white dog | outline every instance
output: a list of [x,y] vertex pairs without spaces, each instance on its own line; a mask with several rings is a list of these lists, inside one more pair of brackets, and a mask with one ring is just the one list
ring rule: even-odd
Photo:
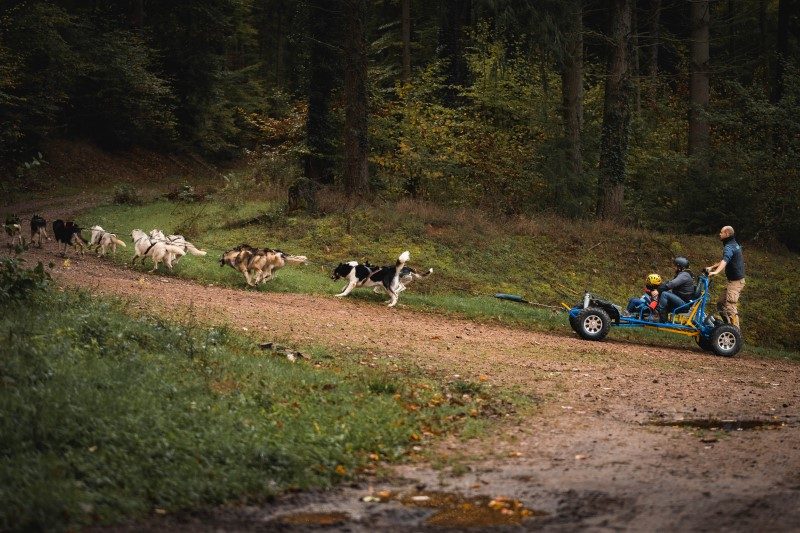
[[[182,248],[184,251],[196,256],[203,256],[208,255],[206,251],[197,248],[190,242],[186,240],[184,236],[180,235],[171,235],[165,236],[161,230],[155,229],[150,231],[149,235],[151,239],[156,240]],[[173,255],[174,264],[176,264],[180,257],[175,258]]]
[[164,262],[171,271],[173,264],[173,258],[177,257],[179,258],[187,253],[181,248],[162,241],[155,240],[141,230],[135,229],[131,234],[134,244],[135,254],[132,260],[131,265],[135,264],[136,260],[141,257],[143,263],[145,257],[150,257],[154,263],[153,269],[149,271],[154,273],[160,263]]
[[116,234],[105,231],[101,226],[97,225],[90,228],[91,234],[90,246],[95,246],[98,255],[103,256],[106,254],[108,248],[112,249],[111,250],[114,254],[118,245],[126,247],[125,242],[117,238]]

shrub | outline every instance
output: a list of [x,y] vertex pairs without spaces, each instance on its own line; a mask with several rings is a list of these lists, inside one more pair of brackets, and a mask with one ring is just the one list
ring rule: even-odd
[[38,262],[36,267],[32,269],[25,269],[21,264],[25,261],[21,259],[4,259],[0,261],[0,302],[4,302],[12,300],[21,300],[29,298],[32,293],[43,290],[49,285],[51,278],[49,274],[44,269],[42,262]]
[[126,205],[140,205],[144,202],[136,188],[129,184],[122,184],[115,187],[114,192],[113,200],[115,204]]

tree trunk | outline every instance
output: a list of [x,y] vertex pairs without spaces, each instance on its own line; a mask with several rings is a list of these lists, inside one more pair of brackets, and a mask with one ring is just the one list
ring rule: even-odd
[[129,14],[129,21],[131,29],[138,32],[142,29],[144,21],[144,0],[131,0]]
[[402,83],[406,84],[410,82],[411,70],[411,48],[410,44],[411,26],[411,0],[401,0],[402,6],[401,23],[402,43],[403,47],[402,62]]
[[275,36],[276,43],[275,56],[275,69],[274,73],[275,85],[280,88],[282,88],[284,67],[284,57],[285,35],[283,29],[285,21],[284,20],[284,7],[283,2],[279,2],[275,16],[276,23]]
[[773,104],[779,102],[783,94],[783,78],[785,67],[785,63],[788,59],[789,49],[789,19],[797,8],[798,0],[780,0],[778,10],[778,30],[776,44],[776,60],[771,82],[770,100]]
[[621,214],[624,197],[624,188],[631,117],[631,103],[632,85],[629,64],[631,53],[631,0],[609,0],[612,7],[610,39],[611,45],[608,61],[605,87],[603,121],[601,137],[600,160],[600,173],[597,208],[597,216],[604,219],[616,218]]
[[641,72],[640,67],[639,36],[639,28],[638,13],[636,7],[636,0],[632,0],[631,13],[631,27],[632,55],[631,60],[634,97],[634,110],[637,117],[641,115],[641,87],[640,76]]
[[[333,130],[330,109],[330,101],[336,75],[336,57],[333,46],[336,25],[330,20],[337,3],[333,0],[309,0],[309,4],[310,70],[310,78],[308,88],[308,108],[306,128],[307,142],[309,152],[305,160],[305,181],[302,187],[315,188],[322,184],[331,184],[333,180],[334,147],[333,140],[336,134]],[[298,195],[304,198],[313,197],[313,191],[298,191]]]
[[367,0],[344,0],[346,22],[345,41],[345,81],[344,88],[345,110],[345,157],[344,180],[345,189],[350,193],[358,195],[367,194],[369,187],[368,164],[367,96],[367,51],[365,31],[366,26]]
[[690,94],[689,122],[688,143],[688,154],[692,159],[693,179],[703,179],[708,172],[709,127],[706,117],[710,96],[709,44],[710,35],[709,30],[710,21],[709,0],[692,0],[691,4],[690,23],[691,29]]
[[660,27],[661,5],[661,0],[651,0],[650,21],[648,40],[648,44],[649,60],[648,59],[650,82],[650,99],[651,105],[655,103],[657,95],[658,79],[658,59],[660,42]]
[[443,99],[446,104],[453,105],[458,104],[458,87],[466,85],[468,78],[468,68],[464,54],[464,28],[468,26],[470,22],[472,4],[471,0],[445,0],[442,4],[441,18],[439,36],[439,42],[442,55],[447,64],[446,69],[446,88],[443,95]]
[[583,92],[583,19],[582,0],[578,0],[568,7],[572,10],[567,17],[567,26],[564,32],[564,62],[561,73],[562,83],[562,113],[565,131],[565,151],[567,171],[565,178],[556,184],[555,201],[558,211],[567,216],[574,217],[581,214],[581,205],[580,198],[583,187],[582,155],[581,136],[583,117],[582,102]]

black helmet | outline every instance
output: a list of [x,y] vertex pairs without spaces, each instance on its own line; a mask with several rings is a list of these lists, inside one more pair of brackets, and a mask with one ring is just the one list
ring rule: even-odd
[[689,267],[689,261],[686,257],[679,256],[674,259],[674,263],[677,267],[681,269],[685,269]]

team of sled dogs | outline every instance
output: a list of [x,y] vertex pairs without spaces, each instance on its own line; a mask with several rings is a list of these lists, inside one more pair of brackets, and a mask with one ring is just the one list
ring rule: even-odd
[[[347,283],[337,297],[345,297],[358,287],[372,288],[377,293],[386,292],[389,296],[388,306],[392,307],[396,305],[399,295],[411,282],[427,277],[433,272],[433,268],[421,273],[405,265],[410,259],[410,252],[403,251],[393,265],[379,266],[351,261],[337,264],[331,275],[333,281],[344,279]],[[221,267],[229,266],[243,275],[248,286],[254,286],[274,279],[277,271],[287,265],[301,265],[309,263],[306,256],[289,254],[277,249],[253,247],[247,244],[241,244],[222,253],[219,263]],[[164,263],[170,271],[184,255],[205,256],[207,252],[198,248],[181,235],[166,235],[156,228],[147,233],[135,228],[131,233],[134,251],[132,266],[139,258],[143,264],[147,257],[154,263],[150,272],[155,272],[160,264]],[[63,246],[61,254],[66,256],[66,250],[69,245],[78,253],[93,249],[101,257],[109,251],[116,253],[117,246],[126,247],[126,243],[115,234],[107,231],[98,225],[92,226],[90,240],[86,241],[80,233],[84,230],[73,222],[59,219],[52,223],[53,235],[57,243]],[[9,246],[25,246],[20,218],[12,215],[5,220],[4,229],[9,238]],[[45,219],[35,214],[30,221],[31,244],[36,243],[41,249],[43,240],[51,241]]]

